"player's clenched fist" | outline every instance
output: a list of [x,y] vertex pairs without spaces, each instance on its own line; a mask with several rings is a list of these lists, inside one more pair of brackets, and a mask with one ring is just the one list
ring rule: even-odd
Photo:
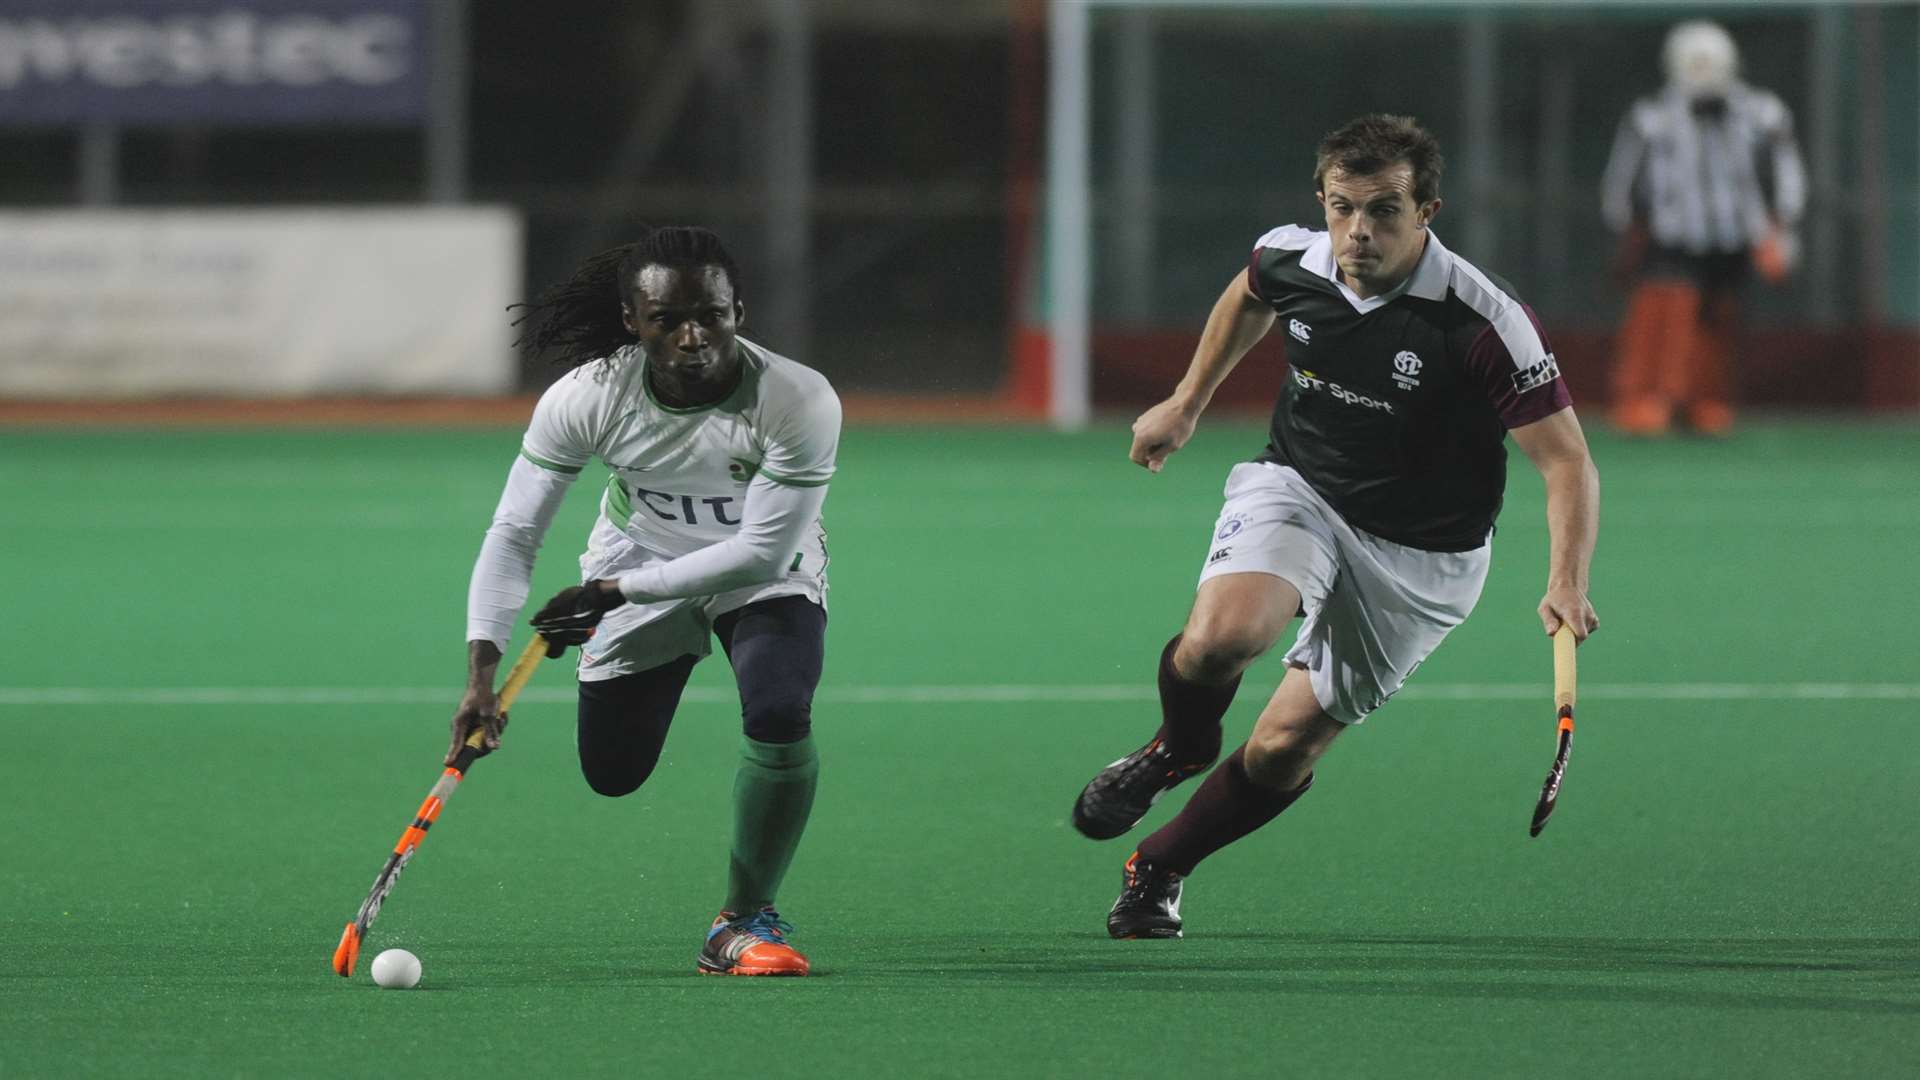
[[452,737],[443,764],[451,766],[475,728],[484,729],[485,735],[478,749],[481,757],[500,747],[501,736],[507,723],[507,714],[498,711],[498,698],[489,684],[470,684],[457,707],[451,722]]
[[600,580],[564,589],[548,601],[530,620],[531,624],[549,643],[549,658],[560,656],[568,645],[579,646],[590,638],[605,612],[626,603],[625,599],[611,580]]
[[1132,461],[1156,473],[1160,471],[1167,457],[1184,446],[1195,431],[1198,413],[1177,398],[1171,398],[1144,412],[1132,425],[1133,437],[1130,455]]
[[1564,624],[1572,626],[1578,641],[1583,641],[1599,628],[1599,618],[1583,590],[1564,586],[1549,588],[1537,609],[1547,636],[1551,636]]

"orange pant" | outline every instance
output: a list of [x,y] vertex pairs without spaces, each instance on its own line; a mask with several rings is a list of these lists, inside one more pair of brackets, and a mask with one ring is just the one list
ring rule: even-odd
[[1731,425],[1729,366],[1737,313],[1736,292],[1728,287],[1703,290],[1692,282],[1669,278],[1642,280],[1631,296],[1617,345],[1618,355],[1613,382],[1613,420],[1624,432],[1655,435],[1667,431],[1678,408],[1689,427],[1711,434],[1724,433]]

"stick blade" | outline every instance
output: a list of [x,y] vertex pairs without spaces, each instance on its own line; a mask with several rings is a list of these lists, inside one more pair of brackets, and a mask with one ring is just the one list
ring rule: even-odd
[[348,977],[353,974],[361,944],[361,937],[356,923],[348,922],[333,956],[332,965],[335,973],[343,977]]
[[1570,723],[1562,723],[1556,757],[1543,785],[1542,792],[1534,810],[1529,830],[1529,837],[1538,837],[1555,809],[1570,751],[1572,731]]
[[1529,830],[1529,837],[1538,837],[1551,815],[1557,803],[1557,792],[1556,795],[1543,794],[1534,811]]

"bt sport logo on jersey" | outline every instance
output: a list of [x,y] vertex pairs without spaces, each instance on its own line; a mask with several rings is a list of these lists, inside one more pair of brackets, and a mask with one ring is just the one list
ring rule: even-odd
[[1318,377],[1314,373],[1295,367],[1292,372],[1294,384],[1303,392],[1323,392],[1345,404],[1379,411],[1392,416],[1396,410],[1392,404],[1349,389],[1337,383]]

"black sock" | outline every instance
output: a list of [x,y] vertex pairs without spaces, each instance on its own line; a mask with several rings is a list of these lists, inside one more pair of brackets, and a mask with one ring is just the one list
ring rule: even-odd
[[1240,683],[1238,674],[1227,684],[1212,686],[1190,681],[1180,676],[1174,667],[1173,658],[1182,638],[1177,634],[1164,648],[1158,667],[1158,687],[1163,715],[1162,725],[1157,736],[1174,756],[1183,763],[1210,763],[1219,755],[1222,743],[1221,720],[1229,707]]
[[1244,770],[1244,743],[1210,772],[1179,814],[1140,843],[1138,850],[1143,859],[1187,876],[1202,859],[1264,825],[1298,799],[1312,785],[1312,774],[1296,789],[1281,793],[1254,783]]

